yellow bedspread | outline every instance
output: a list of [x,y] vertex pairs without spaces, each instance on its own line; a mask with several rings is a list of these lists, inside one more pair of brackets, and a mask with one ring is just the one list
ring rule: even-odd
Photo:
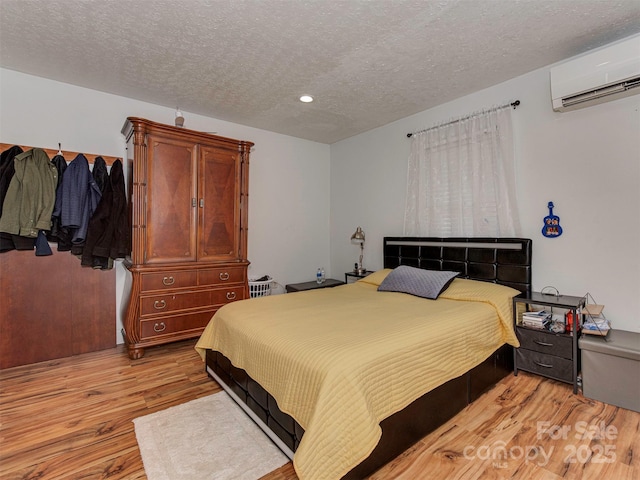
[[328,480],[340,478],[369,455],[381,437],[380,422],[427,392],[479,364],[504,343],[518,345],[512,326],[511,297],[519,292],[508,287],[456,278],[438,300],[428,300],[401,293],[377,291],[377,286],[390,270],[382,270],[353,284],[292,294],[261,297],[229,304],[218,310],[195,347],[204,359],[205,348],[220,351],[236,366],[242,368],[276,398],[279,407],[298,421],[306,431],[292,461],[301,480]]

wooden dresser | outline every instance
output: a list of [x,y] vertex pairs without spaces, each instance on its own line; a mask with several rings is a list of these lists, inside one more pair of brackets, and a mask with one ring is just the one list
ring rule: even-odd
[[126,121],[122,131],[128,141],[129,191],[131,198],[132,254],[125,264],[132,275],[132,285],[124,326],[124,334],[130,358],[143,357],[146,347],[198,336],[218,308],[232,301],[249,298],[247,275],[247,233],[249,152],[254,143],[226,138],[130,117]]

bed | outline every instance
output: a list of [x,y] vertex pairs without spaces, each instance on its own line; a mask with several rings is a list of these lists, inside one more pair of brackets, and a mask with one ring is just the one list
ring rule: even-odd
[[[531,290],[531,240],[515,238],[433,238],[385,237],[383,246],[384,268],[352,285],[233,302],[218,311],[195,346],[206,362],[207,372],[220,384],[292,460],[300,479],[364,478],[456,414],[512,370],[513,346],[517,346],[511,315],[512,296]],[[460,272],[435,301],[395,291],[377,291],[400,266],[435,271]]]

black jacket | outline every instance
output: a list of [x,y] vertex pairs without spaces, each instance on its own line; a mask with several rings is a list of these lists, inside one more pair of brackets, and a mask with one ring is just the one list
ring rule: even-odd
[[97,156],[94,161],[92,172],[93,177],[101,193],[103,193],[106,185],[109,180],[109,175],[106,163],[104,159],[100,156]]
[[[58,245],[58,251],[70,251],[72,245],[71,240],[72,236],[70,231],[67,227],[62,227],[60,217],[54,214],[52,216],[52,226],[51,230],[47,236],[47,239],[52,242],[56,242]],[[58,171],[58,183],[56,191],[56,199],[60,192],[60,186],[67,166],[66,159],[61,155],[56,155],[52,160],[52,162],[56,167]]]
[[117,159],[113,164],[99,204],[89,222],[86,239],[81,262],[83,266],[105,269],[111,267],[110,259],[122,258],[130,254],[131,246],[131,239],[122,162]]

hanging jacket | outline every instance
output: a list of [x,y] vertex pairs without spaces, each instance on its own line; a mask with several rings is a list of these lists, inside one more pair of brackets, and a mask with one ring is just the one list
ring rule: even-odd
[[109,180],[109,175],[106,163],[104,159],[100,156],[97,156],[94,161],[92,172],[92,175],[101,193],[105,193],[104,192],[105,187]]
[[[23,153],[23,149],[19,146],[16,145],[0,153],[0,214],[1,216],[5,196],[12,178],[15,172],[14,159],[18,154]],[[0,252],[4,252],[16,249],[16,245],[14,241],[14,235],[4,232],[0,232]]]
[[67,166],[56,199],[53,215],[60,218],[60,226],[69,229],[72,239],[72,254],[80,255],[85,241],[89,221],[99,202],[101,194],[97,185],[91,173],[87,159],[83,154],[78,154],[74,160]]
[[17,155],[14,159],[15,172],[10,183],[5,196],[0,219],[0,231],[16,235],[36,238],[39,230],[49,230],[51,226],[51,216],[55,202],[55,192],[57,181],[57,171],[44,150],[36,148]]
[[[57,243],[58,247],[57,246],[58,251],[67,251],[71,250],[71,234],[68,228],[62,226],[60,217],[53,214],[52,217],[52,225],[51,230],[47,236],[48,241]],[[63,155],[58,154],[50,161],[55,165],[58,172],[58,182],[56,192],[56,200],[58,196],[63,177],[67,167],[67,162]]]
[[4,201],[8,188],[15,171],[14,159],[19,154],[23,153],[23,149],[19,146],[16,145],[4,151],[0,155],[0,214],[1,214]]
[[128,218],[127,203],[122,162],[117,159],[113,164],[99,204],[90,220],[85,245],[83,251],[81,265],[104,269],[111,268],[112,264],[109,259],[121,258],[130,254],[131,246],[131,238]]

